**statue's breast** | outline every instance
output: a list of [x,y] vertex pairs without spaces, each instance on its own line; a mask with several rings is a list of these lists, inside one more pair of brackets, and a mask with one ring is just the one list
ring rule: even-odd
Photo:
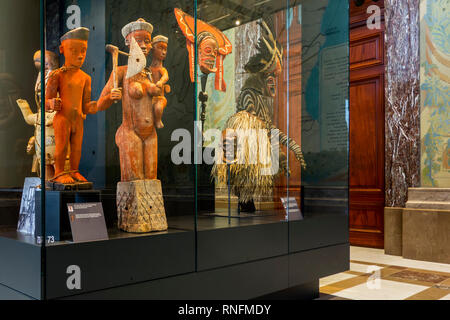
[[149,79],[139,75],[138,75],[126,81],[124,91],[125,89],[130,98],[128,101],[128,106],[124,110],[127,115],[128,113],[128,119],[131,121],[130,125],[134,128],[135,132],[143,138],[154,132],[154,121],[152,105],[152,97],[147,94],[151,82]]
[[132,81],[134,82],[130,82],[128,89],[128,93],[131,98],[137,100],[142,99],[142,98],[144,95],[144,87],[141,82],[136,81]]
[[128,94],[131,98],[135,100],[139,100],[146,96],[147,95],[146,93],[151,83],[149,78],[143,73],[141,73],[131,78],[126,80],[126,88],[125,88],[128,92]]

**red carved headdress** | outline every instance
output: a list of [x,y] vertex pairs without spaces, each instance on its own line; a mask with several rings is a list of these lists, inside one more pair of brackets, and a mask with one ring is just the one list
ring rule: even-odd
[[[201,20],[197,19],[197,36],[205,32],[212,34],[219,46],[216,62],[216,68],[217,68],[215,80],[215,86],[216,90],[226,92],[226,85],[224,79],[224,71],[223,62],[225,57],[232,52],[232,45],[228,38],[217,28]],[[174,10],[177,21],[181,30],[186,38],[186,45],[188,50],[191,82],[194,82],[195,58],[195,50],[194,46],[195,42],[195,22],[193,17],[187,14],[180,9],[176,8]]]

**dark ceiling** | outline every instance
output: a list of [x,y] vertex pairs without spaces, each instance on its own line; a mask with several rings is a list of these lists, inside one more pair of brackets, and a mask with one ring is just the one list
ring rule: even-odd
[[228,29],[236,26],[236,21],[239,20],[241,24],[255,20],[272,14],[287,7],[288,2],[291,7],[298,5],[303,1],[299,0],[292,0],[288,1],[284,0],[197,0],[197,12],[198,18],[215,26],[222,30]]

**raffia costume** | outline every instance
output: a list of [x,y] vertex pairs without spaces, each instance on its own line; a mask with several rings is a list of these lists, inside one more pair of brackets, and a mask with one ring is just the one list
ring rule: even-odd
[[[273,109],[275,90],[268,89],[269,78],[273,79],[281,72],[282,60],[282,51],[265,22],[261,22],[262,29],[265,34],[260,38],[257,48],[259,53],[251,57],[244,69],[252,75],[245,81],[237,101],[237,113],[230,117],[227,122],[225,128],[236,132],[240,130],[267,130],[267,139],[260,140],[256,143],[245,143],[237,148],[236,158],[245,160],[230,164],[230,182],[233,194],[239,197],[240,206],[245,203],[252,202],[254,198],[268,195],[272,192],[274,178],[282,172],[288,175],[286,155],[279,148],[279,143],[288,146],[302,166],[306,169],[306,164],[300,147],[297,143],[273,125]],[[215,164],[211,175],[216,177],[219,184],[227,184],[228,180],[226,164]],[[272,166],[271,150],[279,153],[279,165],[281,170],[272,174],[263,174],[263,169]],[[255,152],[265,154],[265,161],[250,162],[251,156]],[[271,142],[271,133],[278,135],[278,142]],[[243,157],[239,152],[243,152],[247,155]],[[245,211],[255,211],[251,209]]]

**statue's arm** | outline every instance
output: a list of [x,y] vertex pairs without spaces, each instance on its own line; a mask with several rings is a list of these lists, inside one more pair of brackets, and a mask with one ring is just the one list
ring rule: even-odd
[[306,168],[306,163],[304,160],[303,154],[300,146],[294,140],[290,138],[283,132],[274,126],[272,124],[271,129],[274,130],[278,130],[280,144],[281,144],[289,148],[294,154],[296,158],[300,163],[303,168]]
[[163,85],[167,83],[169,79],[169,75],[167,69],[163,67],[161,69],[161,77],[157,84],[157,86],[161,88],[162,86]]
[[[108,81],[103,89],[100,97],[97,104],[98,110],[99,111],[103,111],[109,108],[114,102],[115,101],[112,96],[113,95],[114,83],[114,77],[112,72],[111,74]],[[122,69],[118,67],[117,77],[118,75],[118,88],[122,87],[123,81],[123,77],[124,73]],[[121,99],[116,99],[119,100]]]
[[59,81],[60,75],[60,71],[61,70],[57,69],[50,74],[49,77],[45,92],[45,107],[46,111],[54,111],[52,110],[58,111],[60,108],[60,100],[58,97]]
[[33,113],[27,101],[22,99],[19,99],[16,101],[19,107],[20,108],[25,121],[28,125],[32,125],[36,124],[37,118],[37,113]]
[[85,85],[83,93],[83,101],[82,106],[84,115],[85,114],[93,114],[97,113],[97,102],[95,101],[91,101],[91,96],[92,92],[91,85],[91,78],[92,77],[88,76],[86,78]]

